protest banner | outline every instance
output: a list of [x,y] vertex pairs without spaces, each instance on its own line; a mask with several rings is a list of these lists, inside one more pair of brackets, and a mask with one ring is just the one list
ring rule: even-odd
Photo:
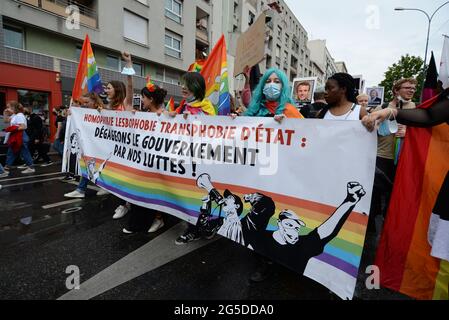
[[265,22],[266,16],[263,12],[259,17],[253,25],[244,33],[238,39],[236,56],[234,68],[234,77],[244,72],[244,68],[247,66],[252,67],[256,65],[265,58],[265,49],[266,27]]
[[216,227],[220,234],[250,249],[260,253],[324,285],[344,299],[351,299],[354,293],[364,242],[374,177],[377,139],[375,133],[368,133],[360,122],[286,119],[281,125],[271,118],[241,118],[197,116],[171,118],[150,113],[137,113],[106,111],[99,112],[87,109],[73,108],[66,135],[64,166],[78,158],[81,174],[113,194],[134,204],[165,212],[202,227]]

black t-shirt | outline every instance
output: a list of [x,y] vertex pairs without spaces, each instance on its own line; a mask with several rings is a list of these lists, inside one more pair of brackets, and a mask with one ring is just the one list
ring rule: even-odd
[[66,128],[67,119],[64,117],[60,117],[62,118],[61,121],[62,124],[61,129],[59,133],[59,137],[55,137],[57,138],[61,141],[60,142],[64,143],[65,138]]
[[253,249],[279,262],[297,272],[303,274],[308,262],[310,258],[320,255],[324,250],[327,241],[320,239],[317,229],[315,229],[307,235],[300,236],[298,242],[293,245],[289,244],[283,245],[279,244],[273,237],[273,231],[269,231],[261,232]]
[[441,220],[449,221],[449,171],[448,173],[439,194],[433,213],[439,215]]

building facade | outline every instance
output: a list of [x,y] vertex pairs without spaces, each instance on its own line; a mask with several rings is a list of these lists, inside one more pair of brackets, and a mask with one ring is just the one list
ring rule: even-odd
[[310,51],[311,60],[315,62],[324,72],[324,78],[326,79],[328,78],[337,72],[337,66],[326,45],[326,40],[312,40],[308,42],[308,47]]
[[[155,82],[168,90],[169,94],[179,101],[181,94],[179,83],[180,77],[195,59],[197,49],[208,52],[210,44],[210,28],[211,2],[207,0],[194,0],[192,5],[180,0],[152,1],[146,0],[78,0],[75,7],[71,6],[74,1],[66,0],[5,0],[0,2],[0,59],[3,69],[11,63],[22,78],[26,78],[30,68],[51,74],[57,85],[33,86],[20,81],[13,83],[2,70],[0,74],[0,107],[4,108],[6,100],[18,100],[26,104],[40,104],[43,113],[51,115],[51,108],[69,101],[84,38],[87,33],[90,38],[99,70],[103,81],[124,80],[120,72],[124,64],[121,58],[121,52],[127,51],[132,54],[137,75],[134,80],[137,93],[145,84],[145,76],[150,75]],[[59,98],[50,90],[58,90],[58,85],[61,93]],[[74,23],[74,19],[79,20],[79,26]],[[46,121],[51,125],[50,116]]]

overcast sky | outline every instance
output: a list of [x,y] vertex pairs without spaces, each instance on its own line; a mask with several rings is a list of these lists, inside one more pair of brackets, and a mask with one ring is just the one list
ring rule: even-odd
[[[399,60],[401,56],[407,54],[420,56],[424,58],[428,21],[423,13],[415,11],[394,11],[394,7],[419,8],[431,14],[446,0],[341,0],[337,1],[321,0],[285,0],[290,8],[307,31],[310,40],[317,39],[326,39],[328,48],[331,54],[336,61],[344,60],[351,74],[363,74],[368,86],[379,84],[383,79],[384,74],[388,67]],[[444,39],[442,34],[449,35],[449,3],[434,16],[430,37],[428,59],[430,59],[430,51],[434,51],[436,62],[438,67],[441,57],[441,52]]]

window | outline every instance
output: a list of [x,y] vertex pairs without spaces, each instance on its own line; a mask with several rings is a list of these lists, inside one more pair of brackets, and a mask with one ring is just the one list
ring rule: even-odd
[[287,46],[288,46],[290,38],[288,34],[286,34],[285,41]]
[[159,81],[164,81],[164,69],[158,69],[157,68],[156,73],[155,79]]
[[165,77],[165,82],[177,85],[179,85],[180,79],[179,75],[177,74],[171,74],[170,72],[166,72]]
[[115,56],[111,56],[109,54],[106,58],[106,64],[107,68],[114,70],[119,70],[119,58]]
[[11,47],[19,49],[24,49],[24,33],[22,29],[4,25],[4,34],[5,46]]
[[128,39],[132,40],[145,45],[148,45],[148,20],[133,13],[129,11],[125,10],[124,13],[124,37]]
[[137,76],[143,76],[143,65],[139,63],[133,63],[133,67],[135,71]]
[[178,23],[181,23],[182,17],[182,2],[177,0],[165,0],[165,16]]
[[253,14],[250,10],[249,15],[249,23],[248,23],[250,27],[254,22],[255,18],[255,14]]
[[280,38],[281,40],[282,36],[282,29],[279,25],[278,28],[278,38]]
[[25,107],[31,107],[34,113],[38,114],[43,118],[46,125],[49,125],[49,94],[45,92],[32,91],[26,90],[17,90],[18,96],[18,102],[22,104]]
[[281,48],[278,44],[276,47],[276,57],[279,58],[280,58],[281,54]]
[[77,44],[75,53],[76,61],[79,61],[80,59],[81,54],[82,50],[82,45],[78,45]]
[[169,32],[166,32],[165,39],[165,53],[170,56],[180,59],[181,57],[182,52],[181,48],[182,44],[182,37]]

